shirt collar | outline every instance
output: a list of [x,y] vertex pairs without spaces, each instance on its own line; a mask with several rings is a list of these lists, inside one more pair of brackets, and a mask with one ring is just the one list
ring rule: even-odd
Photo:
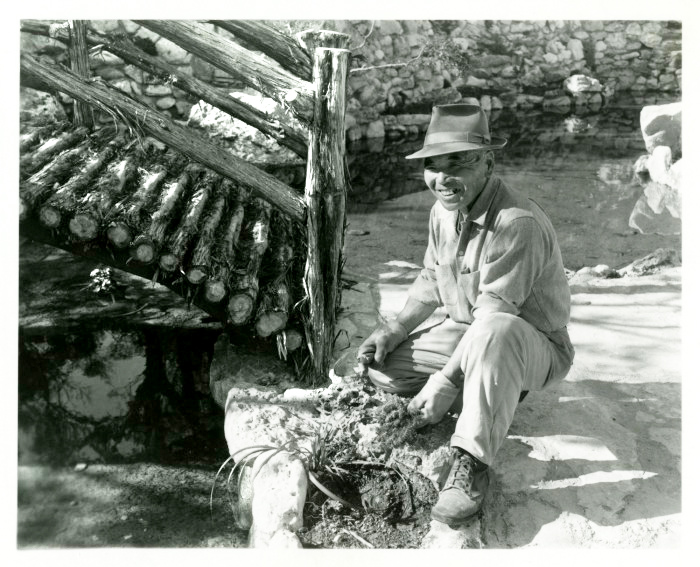
[[484,188],[477,198],[473,205],[468,211],[465,217],[463,216],[464,220],[472,222],[483,227],[485,224],[487,212],[500,186],[500,181],[496,176],[491,176],[487,182]]

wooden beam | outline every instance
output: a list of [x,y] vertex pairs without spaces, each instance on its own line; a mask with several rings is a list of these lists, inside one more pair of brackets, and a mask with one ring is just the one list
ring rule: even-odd
[[20,54],[20,69],[28,76],[46,82],[50,86],[71,96],[112,113],[136,131],[142,131],[158,139],[172,148],[218,173],[239,183],[284,212],[299,223],[305,221],[305,204],[302,198],[293,190],[273,177],[211,142],[205,136],[179,125],[150,108],[130,98],[117,89],[95,82],[85,81],[71,72],[39,61],[31,55]]
[[138,24],[168,39],[196,56],[201,58],[252,88],[275,100],[286,108],[299,120],[306,125],[311,121],[313,109],[313,92],[309,83],[298,78],[280,67],[273,65],[266,59],[243,48],[237,43],[211,31],[202,24],[191,21],[151,20],[133,20]]
[[[165,62],[162,58],[151,56],[134,45],[132,41],[125,38],[87,31],[86,38],[88,46],[105,50],[159,78],[164,82],[171,83],[178,88],[220,109],[234,117],[252,126],[302,157],[307,158],[307,132],[285,116],[273,117],[192,76]],[[67,29],[48,25],[47,23],[23,20],[20,31],[53,38],[66,43],[70,42]]]
[[[87,24],[85,20],[68,20],[70,41],[69,44],[69,53],[71,68],[77,75],[86,79],[90,78],[90,71],[86,37]],[[94,124],[93,109],[87,104],[79,100],[75,100],[73,105],[74,113],[73,122],[75,126],[83,126],[88,128],[92,128]]]
[[310,81],[312,76],[312,60],[308,51],[304,49],[296,39],[280,32],[273,27],[261,21],[253,20],[211,20],[212,23],[225,30],[278,62],[283,68],[304,80]]
[[305,196],[308,211],[307,218],[308,251],[304,277],[304,283],[309,299],[310,319],[306,325],[307,342],[313,360],[313,382],[322,383],[328,380],[334,342],[336,314],[340,301],[340,285],[341,258],[344,236],[346,211],[345,144],[344,128],[346,79],[349,54],[349,50],[317,46],[322,38],[320,33],[309,37],[309,41],[315,43],[313,72],[315,95],[314,120],[310,127]]

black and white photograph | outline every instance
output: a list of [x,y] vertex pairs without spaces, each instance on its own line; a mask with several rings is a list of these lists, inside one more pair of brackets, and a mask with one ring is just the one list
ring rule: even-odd
[[[667,12],[632,9],[562,19],[557,11],[513,9],[511,19],[464,6],[432,11],[326,14],[286,6],[263,17],[240,17],[235,6],[179,15],[133,19],[49,19],[55,15],[90,17],[95,10],[32,10],[9,23],[19,43],[7,87],[20,92],[9,104],[7,223],[15,241],[6,263],[15,266],[6,294],[18,302],[7,311],[11,402],[8,451],[18,451],[9,487],[15,554],[24,562],[38,550],[208,549],[289,552],[301,563],[317,557],[310,550],[339,550],[338,562],[387,550],[436,550],[462,561],[490,561],[469,551],[682,550],[693,543],[687,496],[694,490],[693,394],[682,385],[695,350],[685,301],[691,293],[683,247],[683,56],[689,21],[672,1]],[[16,160],[15,99],[19,107],[19,169]]]

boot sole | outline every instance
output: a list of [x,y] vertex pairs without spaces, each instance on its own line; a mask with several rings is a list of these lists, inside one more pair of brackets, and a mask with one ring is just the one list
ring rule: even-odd
[[479,510],[470,515],[462,518],[458,518],[443,516],[442,514],[431,511],[431,518],[449,526],[450,527],[459,527],[463,526],[467,524],[472,520],[477,518]]

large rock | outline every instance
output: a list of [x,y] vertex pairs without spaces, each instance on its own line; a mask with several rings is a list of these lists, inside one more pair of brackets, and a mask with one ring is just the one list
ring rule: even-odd
[[252,514],[253,520],[249,536],[249,546],[255,548],[301,548],[301,543],[294,533],[303,526],[303,510],[308,484],[306,470],[301,460],[293,454],[283,452],[277,454],[264,464],[253,480]]
[[602,92],[602,85],[597,79],[581,74],[577,74],[569,77],[564,81],[564,88],[572,93],[591,92]]
[[645,106],[640,112],[640,124],[647,151],[651,154],[657,146],[668,146],[671,150],[673,158],[677,159],[682,152],[681,127],[681,102],[663,105]]

